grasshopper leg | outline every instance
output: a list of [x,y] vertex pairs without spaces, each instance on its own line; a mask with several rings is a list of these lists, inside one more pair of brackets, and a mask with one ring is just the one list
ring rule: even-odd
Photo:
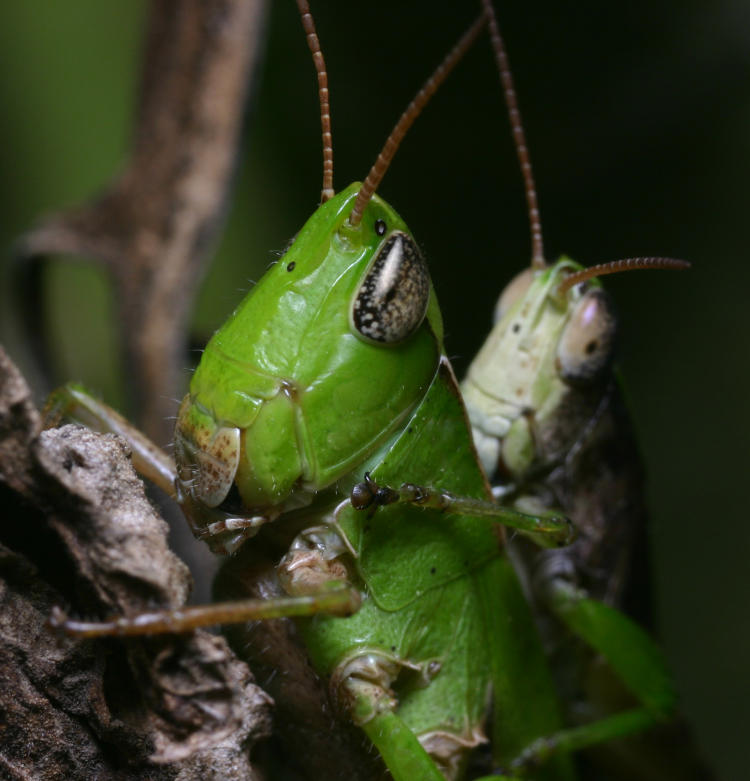
[[675,711],[676,697],[666,663],[658,647],[640,626],[619,611],[589,597],[585,591],[570,583],[564,576],[548,576],[542,585],[542,596],[551,611],[577,636],[602,655],[640,705],[573,728],[563,730],[536,740],[528,746],[499,773],[481,780],[504,778],[530,778],[534,770],[555,753],[571,753],[646,730],[669,719]]
[[264,599],[250,599],[199,606],[189,606],[176,609],[147,611],[134,616],[117,617],[99,622],[88,622],[71,619],[59,608],[54,610],[50,620],[51,626],[62,631],[69,636],[85,638],[107,636],[129,636],[183,632],[206,626],[292,616],[308,616],[323,613],[340,616],[349,616],[359,608],[360,594],[346,583],[334,581],[323,585],[316,594]]
[[546,513],[538,516],[528,515],[513,509],[497,505],[493,501],[457,496],[452,493],[410,483],[404,483],[397,489],[384,485],[380,485],[367,473],[364,480],[353,488],[351,498],[352,506],[358,510],[367,509],[372,513],[380,506],[395,504],[411,504],[424,508],[434,509],[447,513],[462,514],[504,525],[534,536],[535,540],[545,547],[569,545],[575,538],[575,531],[571,521],[558,513]]
[[553,755],[558,752],[573,753],[597,744],[645,730],[657,723],[658,719],[645,708],[634,708],[583,726],[562,730],[552,735],[537,739],[510,763],[510,768],[499,770],[491,775],[482,777],[476,781],[518,781],[533,778],[534,769],[540,766]]
[[361,727],[381,754],[395,781],[412,781],[417,778],[426,781],[445,781],[445,777],[414,734],[398,715],[392,709],[381,712]]
[[247,539],[255,535],[260,527],[274,518],[273,514],[244,516],[225,512],[222,508],[206,507],[196,502],[190,493],[184,490],[184,483],[179,480],[174,460],[118,412],[91,394],[79,384],[69,383],[54,391],[48,398],[43,411],[44,427],[49,428],[59,425],[64,419],[76,422],[96,431],[119,435],[128,443],[134,468],[144,478],[155,485],[180,505],[196,538],[205,541],[216,554],[233,554]]
[[545,596],[549,608],[573,633],[602,655],[629,690],[649,712],[658,718],[666,718],[672,714],[676,705],[676,695],[666,662],[660,650],[648,634],[636,622],[617,610],[601,602],[590,598],[586,592],[563,578],[555,578],[546,585]]
[[176,467],[173,459],[115,410],[94,397],[80,385],[73,383],[68,383],[50,394],[43,410],[44,427],[49,428],[57,426],[64,419],[72,420],[99,432],[118,434],[126,440],[131,448],[133,465],[138,473],[156,485],[169,496],[176,500]]
[[364,731],[382,756],[395,781],[412,781],[417,778],[426,781],[445,781],[445,776],[416,735],[397,713],[398,703],[391,686],[402,667],[414,669],[420,668],[407,661],[393,657],[377,648],[360,648],[356,653],[340,661],[331,677],[330,688],[339,708],[347,712],[350,719]]

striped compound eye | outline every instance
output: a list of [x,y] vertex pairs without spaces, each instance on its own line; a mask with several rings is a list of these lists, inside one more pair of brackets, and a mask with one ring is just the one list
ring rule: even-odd
[[564,328],[558,343],[557,353],[558,365],[563,379],[572,384],[589,383],[595,381],[609,365],[613,354],[617,327],[615,315],[611,301],[602,289],[591,289],[575,303],[570,319]]
[[351,314],[351,321],[358,334],[365,340],[381,344],[394,344],[404,341],[416,331],[422,322],[426,313],[430,289],[429,273],[422,255],[413,239],[405,233],[395,231],[383,245],[360,286],[354,299]]

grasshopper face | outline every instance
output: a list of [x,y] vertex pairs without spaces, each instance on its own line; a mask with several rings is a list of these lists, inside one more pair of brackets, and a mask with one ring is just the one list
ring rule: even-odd
[[462,388],[483,465],[490,475],[499,473],[517,480],[530,471],[551,464],[570,448],[600,394],[611,361],[616,327],[611,305],[597,280],[575,286],[561,295],[558,290],[561,280],[582,267],[564,257],[555,265],[537,272],[526,270],[510,283],[499,299],[494,328],[469,370]]
[[423,396],[438,367],[441,324],[427,269],[418,248],[400,217],[377,196],[368,206],[361,224],[354,229],[346,223],[359,187],[356,183],[322,206],[300,232],[288,251],[254,288],[208,344],[181,407],[176,427],[175,448],[181,492],[193,506],[193,528],[203,525],[194,508],[218,508],[236,484],[243,511],[273,516],[302,502],[350,472],[391,435]]

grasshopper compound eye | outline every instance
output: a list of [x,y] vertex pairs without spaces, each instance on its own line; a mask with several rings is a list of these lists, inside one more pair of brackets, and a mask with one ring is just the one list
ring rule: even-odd
[[381,344],[394,344],[402,342],[414,333],[423,321],[427,308],[430,289],[429,271],[416,243],[408,234],[396,231],[385,241],[359,287],[353,302],[351,313],[351,322],[358,335],[365,340]]
[[557,349],[557,359],[562,378],[567,382],[573,384],[589,383],[595,381],[609,365],[613,355],[616,332],[616,318],[611,300],[603,290],[598,288],[587,291],[574,306],[571,316],[560,337]]

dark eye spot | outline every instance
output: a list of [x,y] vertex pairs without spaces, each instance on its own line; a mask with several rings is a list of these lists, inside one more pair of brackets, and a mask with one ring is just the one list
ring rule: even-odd
[[426,313],[430,290],[429,274],[426,265],[416,244],[410,236],[401,232],[394,232],[384,243],[360,285],[352,305],[351,321],[358,334],[370,341],[386,344],[394,344],[405,340],[418,329]]
[[515,323],[512,327],[512,331],[513,333],[517,333],[521,330],[521,326],[519,323]]
[[591,355],[597,350],[598,344],[596,340],[592,340],[586,345],[585,350],[586,354]]
[[293,271],[296,266],[296,261],[292,261],[287,265],[286,270],[289,272]]
[[377,219],[374,224],[375,231],[378,236],[382,236],[386,233],[387,227],[385,221],[381,219]]

